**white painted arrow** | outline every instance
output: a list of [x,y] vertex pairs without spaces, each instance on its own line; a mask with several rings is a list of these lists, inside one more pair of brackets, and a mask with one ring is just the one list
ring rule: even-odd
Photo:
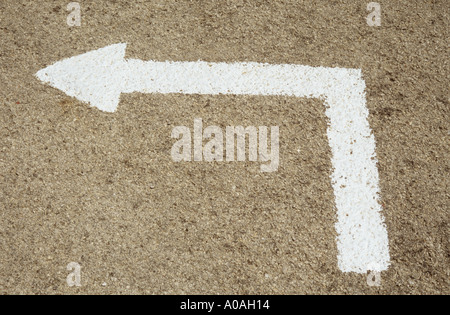
[[39,79],[62,91],[103,111],[114,112],[118,107],[121,93],[157,93],[259,95],[279,95],[322,99],[326,106],[326,114],[330,121],[327,133],[333,156],[332,163],[334,168],[331,180],[334,189],[338,220],[336,224],[339,268],[344,272],[366,273],[368,270],[379,271],[387,270],[390,260],[387,231],[381,213],[382,209],[379,202],[379,177],[376,164],[375,141],[368,122],[368,113],[365,96],[365,84],[360,70],[352,69],[313,67],[298,65],[274,65],[254,63],[163,62],[145,61],[125,58],[126,44],[117,44],[58,62],[40,71],[36,74]]

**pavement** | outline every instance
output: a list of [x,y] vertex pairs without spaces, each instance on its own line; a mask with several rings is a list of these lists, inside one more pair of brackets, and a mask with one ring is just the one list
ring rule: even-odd
[[[381,1],[381,26],[368,26],[367,1],[356,0],[328,1],[161,0],[113,1],[80,1],[81,26],[68,26],[68,1],[1,0],[0,9],[0,294],[409,294],[449,294],[450,265],[449,178],[450,127],[448,30],[450,3],[445,0],[415,0]],[[40,81],[35,74],[55,62],[119,43],[127,43],[126,58],[143,60],[224,63],[248,62],[336,68],[360,69],[366,85],[368,121],[376,143],[377,168],[379,175],[379,200],[389,243],[390,267],[380,274],[378,286],[367,285],[371,275],[340,270],[335,196],[332,185],[333,155],[327,136],[329,121],[323,99],[286,96],[135,93],[122,94],[115,113],[100,110]],[[176,126],[185,126],[192,130],[198,117],[208,126],[280,126],[280,166],[276,172],[262,173],[259,162],[174,162],[170,153],[175,141],[170,135]],[[72,262],[81,266],[81,285],[70,287],[66,280],[72,271],[66,268]]]

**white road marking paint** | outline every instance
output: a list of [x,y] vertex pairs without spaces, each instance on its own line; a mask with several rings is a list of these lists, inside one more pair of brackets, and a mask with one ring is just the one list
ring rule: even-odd
[[353,69],[314,67],[299,65],[275,65],[255,63],[164,62],[144,61],[133,59],[125,59],[126,44],[117,44],[58,62],[40,71],[36,75],[40,80],[103,111],[114,112],[118,107],[121,93],[156,93],[259,95],[279,95],[312,98],[318,98],[324,101],[329,122],[327,133],[330,146],[332,150],[332,164],[334,168],[331,178],[334,189],[338,220],[336,224],[339,268],[344,272],[366,273],[374,265],[378,266],[378,272],[389,269],[390,259],[387,230],[381,213],[382,209],[379,200],[379,178],[375,148],[375,140],[368,122],[369,113],[366,106],[365,85],[361,70]]

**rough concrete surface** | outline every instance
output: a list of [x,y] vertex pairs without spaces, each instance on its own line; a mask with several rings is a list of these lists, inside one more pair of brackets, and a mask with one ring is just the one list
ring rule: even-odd
[[[413,0],[381,1],[382,26],[370,28],[366,21],[368,1],[237,0],[179,1],[158,0],[118,1],[80,1],[82,22],[80,28],[67,26],[67,1],[0,0],[0,294],[414,294],[449,294],[450,263],[449,180],[450,125],[448,28],[450,3],[446,0]],[[365,274],[342,273],[337,266],[336,214],[331,181],[331,151],[327,141],[325,108],[321,100],[276,96],[222,96],[167,94],[123,94],[116,114],[102,112],[39,81],[34,73],[57,61],[117,43],[128,43],[127,58],[163,61],[256,62],[361,69],[366,83],[370,125],[375,136],[383,211],[389,237],[391,267],[381,274],[381,287],[368,287]],[[280,169],[273,173],[260,173],[260,163],[196,162],[173,163],[170,152],[175,141],[170,135],[175,126],[193,127],[194,118],[202,118],[205,126],[280,126]],[[81,264],[82,287],[69,287],[66,282],[69,262]]]

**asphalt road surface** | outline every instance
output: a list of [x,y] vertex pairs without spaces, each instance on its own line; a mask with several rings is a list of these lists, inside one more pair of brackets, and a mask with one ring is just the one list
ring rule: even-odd
[[[380,26],[369,20],[368,1],[301,1],[189,0],[83,1],[68,8],[69,1],[1,0],[0,13],[0,294],[437,294],[449,294],[450,265],[449,180],[450,129],[448,28],[450,3],[446,0],[415,0],[381,1]],[[213,93],[226,86],[245,89],[231,74],[215,87],[205,75],[221,66],[217,64],[250,63],[257,69],[262,64],[357,69],[365,86],[361,111],[345,111],[346,101],[337,115],[323,97],[296,97],[287,93]],[[194,141],[194,120],[202,119],[203,129],[216,125],[225,135],[227,126],[279,127],[279,164],[274,172],[261,172],[262,161],[174,161],[172,152],[177,139],[171,138],[175,127],[185,126]],[[112,82],[119,70],[96,76],[96,67],[78,77],[61,74],[69,90],[77,80],[104,104],[112,104],[106,90],[121,97],[116,109],[106,110],[74,94],[46,83],[35,74],[59,61],[121,43],[127,44],[126,51],[129,78]],[[347,153],[366,159],[374,183],[354,182],[349,186],[336,184],[334,174],[339,171],[339,149],[349,144],[361,151]],[[189,81],[184,73],[171,78],[168,70],[159,71],[154,79],[165,78],[165,93],[148,90],[152,67],[174,64],[169,61],[184,62],[180,67],[204,65],[205,70]],[[378,267],[362,266],[364,272],[347,272],[341,259],[350,255],[373,255],[390,264],[381,273],[373,272]],[[369,133],[358,134],[370,145],[348,142],[333,125],[357,125]],[[367,249],[354,251],[341,241],[362,231]],[[351,189],[351,198],[347,215],[337,192]],[[256,92],[269,88],[252,82],[265,82],[263,76],[245,82]],[[361,219],[345,229],[338,224],[361,212]],[[309,81],[302,86],[308,91],[326,81]],[[188,87],[192,93],[171,91],[178,83]],[[367,210],[382,221],[382,225],[363,215]],[[362,210],[354,200],[376,204]],[[80,74],[77,64],[66,72]],[[370,187],[372,195],[367,195],[362,187]],[[267,85],[279,78],[275,74]]]

